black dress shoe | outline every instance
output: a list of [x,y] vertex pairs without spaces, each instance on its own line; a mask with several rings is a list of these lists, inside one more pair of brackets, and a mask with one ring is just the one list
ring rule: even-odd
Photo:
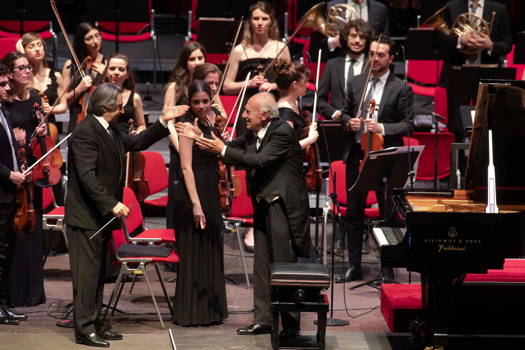
[[108,330],[104,330],[106,331],[97,332],[97,334],[101,339],[106,340],[122,340],[123,338],[124,337],[120,334],[116,332],[112,332]]
[[80,344],[84,344],[88,346],[97,347],[108,347],[110,346],[109,342],[106,341],[102,339],[95,333],[92,333],[88,335],[81,335],[77,334],[76,337],[76,343]]
[[351,267],[350,268],[346,270],[345,274],[343,275],[336,276],[335,281],[337,283],[349,282],[354,281],[362,280],[363,278],[363,274],[361,268]]
[[240,335],[250,335],[267,334],[272,332],[272,327],[268,325],[257,324],[253,324],[247,327],[237,329],[237,334]]
[[19,313],[17,313],[11,310],[6,306],[2,306],[2,310],[8,318],[10,318],[17,321],[23,321],[27,320],[27,315]]
[[299,336],[300,331],[298,330],[300,329],[284,329],[280,332],[279,336],[283,338],[290,338]]
[[2,308],[0,308],[0,325],[19,325],[19,321],[13,319],[6,314]]

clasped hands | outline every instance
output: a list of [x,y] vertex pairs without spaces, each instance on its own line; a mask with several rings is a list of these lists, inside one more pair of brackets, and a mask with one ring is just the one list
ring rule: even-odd
[[364,125],[364,131],[367,132],[378,133],[382,133],[382,128],[380,124],[376,121],[372,119],[366,119],[362,120],[361,118],[354,117],[356,118],[352,118],[348,121],[347,126],[351,131],[357,132],[361,127],[361,124],[363,121]]
[[493,47],[493,42],[487,34],[480,33],[480,34],[470,32],[460,36],[459,40],[460,44],[466,47],[478,48],[480,49],[491,50]]

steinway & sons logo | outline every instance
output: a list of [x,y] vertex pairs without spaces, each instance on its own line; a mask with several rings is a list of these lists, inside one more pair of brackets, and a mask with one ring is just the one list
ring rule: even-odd
[[466,252],[470,250],[479,247],[482,243],[482,239],[470,239],[472,238],[465,239],[460,237],[460,234],[455,226],[449,226],[447,234],[448,238],[425,238],[424,243],[428,245],[435,245],[438,253]]

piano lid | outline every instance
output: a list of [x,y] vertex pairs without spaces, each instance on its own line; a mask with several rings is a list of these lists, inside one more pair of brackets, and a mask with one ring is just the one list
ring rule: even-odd
[[482,80],[479,85],[475,119],[471,138],[469,154],[465,177],[465,187],[468,191],[470,199],[486,202],[487,198],[488,134],[489,128],[493,130],[493,145],[497,192],[497,202],[503,204],[525,203],[525,164],[524,160],[525,140],[525,81]]

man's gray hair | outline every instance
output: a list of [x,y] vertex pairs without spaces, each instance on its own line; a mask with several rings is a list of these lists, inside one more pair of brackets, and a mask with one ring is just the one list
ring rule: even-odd
[[99,85],[91,95],[89,99],[89,103],[87,112],[93,114],[97,116],[102,116],[106,112],[114,112],[119,106],[118,100],[117,98],[119,93],[122,93],[122,89],[115,84],[107,83]]
[[263,113],[266,112],[270,115],[270,119],[275,119],[279,118],[279,113],[277,103],[275,99],[274,95],[268,92],[261,92],[256,94],[257,98],[259,102],[259,112]]

